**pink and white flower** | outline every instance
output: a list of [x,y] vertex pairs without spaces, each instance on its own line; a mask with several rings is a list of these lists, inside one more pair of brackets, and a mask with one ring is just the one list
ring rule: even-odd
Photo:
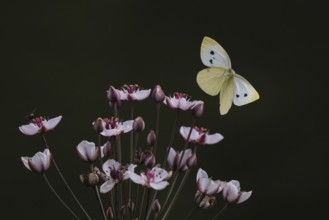
[[32,157],[25,157],[27,156],[21,157],[21,159],[24,165],[27,169],[36,173],[43,173],[49,169],[51,162],[51,154],[49,150],[50,149],[46,149],[42,152],[38,152]]
[[[172,148],[170,148],[169,153],[167,159],[168,164],[170,169],[175,170],[177,169],[181,171],[186,171],[189,167],[187,164],[188,160],[193,156],[192,151],[191,149],[186,149],[185,152],[183,151],[177,151],[177,152]],[[180,161],[181,160],[180,166],[179,163]],[[182,157],[183,154],[183,159]],[[179,166],[178,168],[178,164]],[[183,153],[184,152],[184,155]]]
[[240,185],[239,181],[235,180],[232,180],[226,183],[225,184],[223,191],[223,198],[230,204],[238,204],[243,202],[250,198],[252,191],[244,192],[246,191],[240,191]]
[[103,165],[102,168],[105,173],[106,179],[106,180],[100,187],[100,191],[101,193],[105,193],[109,192],[113,188],[115,184],[120,182],[129,178],[127,171],[128,172],[134,172],[136,165],[130,164],[126,170],[125,166],[122,165],[118,162],[112,159],[108,159]]
[[169,175],[167,171],[161,168],[155,167],[150,170],[147,171],[146,174],[143,172],[139,175],[133,172],[129,171],[127,171],[128,175],[131,180],[137,184],[152,188],[156,190],[161,190],[170,184],[165,180],[169,178]]
[[95,143],[86,141],[87,140],[84,140],[80,142],[77,147],[77,152],[80,158],[85,161],[88,162],[92,162],[96,161],[99,157],[99,148],[95,146]]
[[[192,130],[191,134],[188,140],[189,142],[196,143],[202,145],[209,144],[209,145],[218,143],[220,141],[224,138],[221,134],[217,133],[213,134],[208,134],[208,129],[202,128],[203,127],[200,128],[195,126]],[[180,131],[180,133],[185,140],[187,140],[191,127],[189,127],[181,126]]]
[[31,136],[39,133],[44,133],[55,128],[61,120],[63,116],[59,116],[48,120],[42,117],[39,117],[32,119],[31,123],[30,123],[26,125],[19,126],[19,129],[23,134]]
[[116,136],[121,134],[122,133],[126,133],[132,130],[133,128],[133,124],[134,120],[129,120],[124,122],[120,122],[119,119],[120,118],[113,117],[111,118],[107,118],[103,119],[104,126],[104,130],[101,133],[101,135],[109,137],[112,136]]
[[213,180],[210,178],[208,176],[207,172],[200,168],[199,168],[196,179],[198,188],[199,191],[204,194],[208,196],[212,196],[216,194],[217,194],[223,190],[224,182],[219,180]]
[[151,90],[152,89],[145,90],[141,90],[139,85],[135,84],[133,85],[124,85],[121,90],[118,90],[120,94],[121,100],[133,101],[135,100],[140,101],[145,99],[150,96]]
[[196,105],[202,102],[203,101],[190,101],[190,99],[188,95],[184,93],[179,93],[177,92],[173,94],[172,97],[166,96],[164,101],[163,102],[171,108],[175,109],[179,109],[185,111],[191,109]]

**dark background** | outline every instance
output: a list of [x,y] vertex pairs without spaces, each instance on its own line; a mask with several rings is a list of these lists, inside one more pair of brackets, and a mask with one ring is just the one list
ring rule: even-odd
[[[37,107],[37,114],[53,117],[63,114],[63,120],[55,130],[47,134],[54,155],[65,176],[92,217],[101,219],[94,193],[79,182],[79,174],[85,172],[89,167],[76,156],[75,147],[83,138],[94,142],[96,137],[90,125],[97,117],[109,117],[112,113],[105,98],[109,84],[118,87],[124,84],[138,83],[145,88],[152,88],[159,83],[167,94],[177,91],[189,93],[193,98],[205,101],[205,116],[198,121],[198,125],[210,128],[212,132],[219,132],[225,136],[224,140],[215,146],[206,146],[199,149],[198,166],[204,169],[215,179],[229,180],[239,179],[243,190],[253,190],[252,197],[247,202],[230,208],[222,214],[222,219],[318,219],[327,217],[328,178],[328,111],[326,86],[328,55],[328,19],[326,7],[315,1],[237,1],[166,1],[158,2],[102,0],[98,1],[14,1],[1,7],[1,93],[2,137],[1,168],[1,215],[11,219],[71,219],[70,215],[54,197],[40,176],[27,171],[20,161],[20,156],[31,156],[44,147],[39,136],[28,137],[19,133],[18,126],[27,123],[24,117]],[[201,40],[206,35],[215,39],[224,47],[230,56],[234,70],[249,80],[260,94],[260,100],[243,107],[233,106],[228,115],[220,116],[218,112],[218,97],[211,97],[202,92],[197,85],[195,79],[197,72],[204,68],[199,56]],[[170,219],[182,219],[193,206],[195,187],[195,167]],[[151,100],[135,104],[135,114],[143,116],[146,122],[146,132],[154,128],[155,106]],[[163,149],[167,144],[174,113],[162,105],[162,130],[160,142]],[[49,178],[60,193],[79,212],[52,167],[48,173]],[[219,207],[210,210],[199,212],[194,219],[210,219]],[[178,123],[189,127],[191,119],[190,113],[184,113]],[[129,108],[127,104],[122,107],[122,116],[127,120]],[[178,149],[183,143],[182,138],[178,134],[174,140]]]

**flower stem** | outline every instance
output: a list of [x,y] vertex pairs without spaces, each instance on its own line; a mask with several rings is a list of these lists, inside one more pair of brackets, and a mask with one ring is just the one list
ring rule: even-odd
[[46,174],[43,174],[43,177],[45,181],[51,190],[58,199],[65,207],[76,219],[80,220],[80,219],[72,210],[61,198],[57,193],[53,187],[50,183],[47,177],[46,178]]
[[145,219],[148,212],[148,209],[152,210],[151,209],[150,207],[149,209],[150,204],[149,206],[150,194],[150,189],[151,188],[147,189],[146,203],[145,210],[145,218],[143,219]]
[[[88,214],[82,205],[77,198],[69,185],[61,172],[53,156],[52,157],[52,161],[59,175],[67,188],[71,195],[79,206],[89,220],[91,220],[90,216]],[[46,148],[50,150],[50,149],[47,142],[45,135],[43,133],[42,138],[44,143],[46,147]]]
[[[99,190],[97,185],[96,185],[93,187],[97,197],[101,210],[102,214],[103,214],[104,220],[107,220],[107,218],[104,208],[100,195]],[[94,167],[92,164],[91,167],[90,166],[92,173],[94,168]]]
[[191,169],[190,169],[186,171],[182,180],[179,186],[179,187],[176,192],[169,206],[166,210],[165,214],[163,215],[162,220],[165,220],[167,216],[170,212],[172,208],[172,207],[176,201],[186,181]]
[[167,160],[168,155],[170,150],[170,146],[171,148],[174,140],[174,138],[176,131],[177,124],[179,113],[181,111],[177,110],[175,116],[174,120],[173,125],[172,131],[169,143],[167,147],[166,155],[165,155],[163,163],[163,167],[165,167]]
[[197,211],[199,210],[199,206],[197,205],[194,206],[194,207],[188,214],[184,219],[184,220],[188,220],[192,215],[193,214]]
[[222,214],[224,210],[225,211],[229,204],[227,202],[224,207],[210,220],[214,220],[218,218],[221,214],[221,212]]
[[143,194],[141,201],[141,204],[139,208],[140,208],[139,213],[139,218],[138,219],[140,220],[142,216],[141,217],[142,213],[142,212],[144,204],[145,197],[146,191],[146,187],[144,187]]
[[154,145],[153,154],[156,155],[157,148],[158,144],[159,134],[160,118],[160,111],[161,103],[157,103],[156,119],[156,124],[155,133],[156,137]]
[[[134,145],[134,134],[133,129],[130,133],[130,164],[133,164],[134,162],[134,156],[135,152]],[[132,181],[129,181],[128,184],[128,201],[131,200],[129,201],[133,202],[132,198],[133,192],[133,188]],[[134,118],[134,114],[133,101],[131,104],[131,109],[130,113],[131,119],[132,121]],[[130,208],[129,211],[129,219],[131,220],[133,212]]]

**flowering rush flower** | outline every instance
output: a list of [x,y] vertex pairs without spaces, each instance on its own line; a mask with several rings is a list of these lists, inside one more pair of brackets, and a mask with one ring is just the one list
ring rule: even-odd
[[[188,160],[193,157],[192,150],[190,149],[186,149],[185,152],[184,151],[180,151],[182,152],[177,151],[177,152],[172,148],[170,148],[169,153],[167,159],[168,164],[170,169],[175,170],[178,168],[178,170],[185,171],[189,168],[188,164]],[[178,166],[181,159],[181,161],[179,168]],[[183,154],[183,156],[182,160],[181,158]],[[184,152],[184,156],[183,153]]]
[[[119,119],[120,118],[112,117],[110,118],[108,118],[102,119],[102,122],[104,130],[101,133],[101,135],[109,137],[112,136],[116,136],[121,134],[122,133],[126,133],[132,130],[133,128],[133,124],[134,120],[129,120],[124,122],[120,122]],[[92,123],[95,124],[95,123],[96,122]]]
[[50,149],[46,149],[42,152],[38,152],[32,157],[25,157],[27,156],[21,157],[21,159],[24,165],[27,169],[36,173],[43,173],[49,169],[51,162],[51,154],[49,150]]
[[[208,134],[208,129],[204,128],[201,127],[201,128],[195,126],[192,130],[191,134],[188,141],[194,143],[201,144],[199,145],[211,144],[215,144],[222,140],[224,138],[221,134],[217,133],[213,134]],[[181,126],[180,131],[180,133],[185,140],[187,140],[191,127],[189,127]]]
[[44,133],[55,128],[61,120],[63,116],[59,116],[48,120],[42,117],[37,117],[33,119],[32,120],[30,124],[19,126],[19,129],[23,134],[28,135],[34,135],[40,133]]
[[86,141],[87,140],[84,140],[80,142],[77,147],[77,152],[80,158],[85,161],[88,162],[92,162],[96,161],[99,157],[99,147],[98,149],[95,145],[95,143]]
[[169,176],[168,172],[161,168],[155,167],[150,170],[148,170],[146,174],[143,172],[139,175],[133,172],[129,171],[127,171],[128,174],[130,179],[137,184],[144,185],[142,186],[150,187],[156,190],[160,190],[164,189],[168,184],[169,186],[169,182],[165,181]]
[[[109,192],[113,188],[115,184],[120,182],[129,178],[128,174],[125,167],[118,162],[112,159],[108,159],[103,165],[102,168],[105,173],[106,179],[106,180],[100,187],[100,191],[101,193],[105,193]],[[131,164],[127,168],[129,172],[134,172],[136,165]]]
[[197,183],[198,189],[200,192],[206,194],[204,195],[211,196],[217,194],[223,190],[224,182],[223,182],[219,180],[213,180],[210,178],[208,178],[208,176],[207,172],[200,168],[199,168],[196,179]]
[[137,84],[133,84],[135,85],[124,85],[119,91],[121,100],[133,101],[136,100],[140,101],[145,99],[150,96],[151,90],[152,89],[145,90],[141,90],[139,85]]
[[165,97],[164,104],[168,105],[170,108],[183,110],[184,111],[191,109],[196,105],[200,103],[202,103],[202,101],[190,101],[190,99],[188,95],[184,93],[180,93],[176,92],[171,97],[167,96]]
[[232,180],[226,183],[225,184],[223,191],[223,198],[230,204],[238,204],[243,202],[247,200],[251,196],[252,192],[253,191],[244,192],[246,191],[240,191],[240,185],[239,181],[235,180]]

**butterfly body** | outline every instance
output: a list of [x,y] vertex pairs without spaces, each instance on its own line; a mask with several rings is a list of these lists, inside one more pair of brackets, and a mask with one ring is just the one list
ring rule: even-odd
[[236,73],[232,68],[230,59],[226,51],[214,40],[208,37],[204,37],[203,41],[201,45],[201,59],[204,65],[206,65],[208,68],[202,70],[198,73],[197,78],[197,82],[200,88],[206,93],[210,95],[214,96],[219,94],[220,100],[220,114],[223,115],[227,113],[231,107],[233,103],[238,106],[244,105],[259,99],[259,94],[247,80],[240,75]]

